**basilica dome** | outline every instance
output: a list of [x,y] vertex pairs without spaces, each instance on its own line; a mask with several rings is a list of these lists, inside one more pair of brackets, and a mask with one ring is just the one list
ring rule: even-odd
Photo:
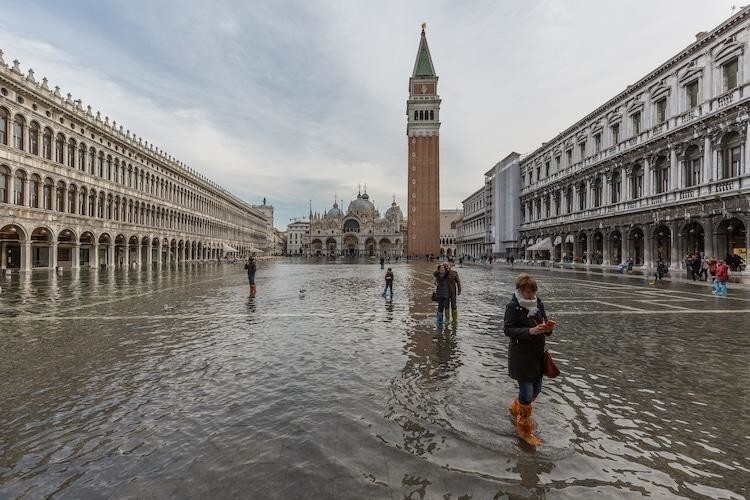
[[343,216],[343,214],[339,208],[337,202],[334,202],[333,207],[326,213],[325,217],[330,218],[335,218]]
[[385,217],[390,220],[394,220],[394,219],[398,221],[403,220],[403,214],[401,208],[397,205],[395,201],[391,203],[391,207],[386,211]]
[[375,207],[373,203],[369,200],[369,197],[366,192],[364,195],[358,194],[357,199],[351,201],[348,207],[347,212],[358,211],[361,213],[375,213]]

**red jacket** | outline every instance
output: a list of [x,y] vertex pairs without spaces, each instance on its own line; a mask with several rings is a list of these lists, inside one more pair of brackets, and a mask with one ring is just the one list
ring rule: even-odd
[[716,275],[716,279],[723,282],[728,280],[729,273],[729,269],[727,265],[723,263],[720,263],[717,267]]

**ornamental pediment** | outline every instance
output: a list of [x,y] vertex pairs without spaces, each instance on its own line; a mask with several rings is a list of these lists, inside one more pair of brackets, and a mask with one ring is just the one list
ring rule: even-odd
[[741,56],[744,52],[744,44],[737,41],[735,37],[731,36],[725,40],[723,44],[715,49],[714,55],[714,59],[717,65],[720,65],[735,57]]
[[681,86],[685,86],[686,85],[694,80],[703,76],[703,67],[691,65],[678,72],[678,81]]
[[665,85],[663,80],[652,86],[649,90],[651,100],[655,101],[668,96],[671,89]]
[[629,105],[627,109],[627,113],[629,114],[633,114],[642,111],[644,107],[644,103],[640,100],[636,100]]

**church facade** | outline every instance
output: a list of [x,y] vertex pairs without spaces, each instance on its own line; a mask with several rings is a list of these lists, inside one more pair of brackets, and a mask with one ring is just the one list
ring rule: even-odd
[[372,257],[379,256],[396,258],[405,255],[406,223],[401,209],[394,200],[382,218],[366,191],[358,194],[356,199],[352,200],[345,213],[334,200],[333,205],[326,213],[310,213],[309,252],[311,256],[361,256]]

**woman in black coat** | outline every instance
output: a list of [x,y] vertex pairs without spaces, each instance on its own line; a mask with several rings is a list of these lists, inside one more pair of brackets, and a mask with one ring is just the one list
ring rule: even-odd
[[543,362],[545,349],[545,337],[551,335],[555,323],[548,320],[542,301],[536,297],[537,283],[533,277],[525,273],[518,276],[515,283],[516,289],[512,298],[505,308],[504,321],[504,334],[510,338],[508,353],[509,376],[518,382],[519,390],[518,396],[508,408],[514,418],[517,432],[522,439],[533,446],[537,446],[541,442],[533,433],[533,425],[531,419],[532,403],[541,391]]

